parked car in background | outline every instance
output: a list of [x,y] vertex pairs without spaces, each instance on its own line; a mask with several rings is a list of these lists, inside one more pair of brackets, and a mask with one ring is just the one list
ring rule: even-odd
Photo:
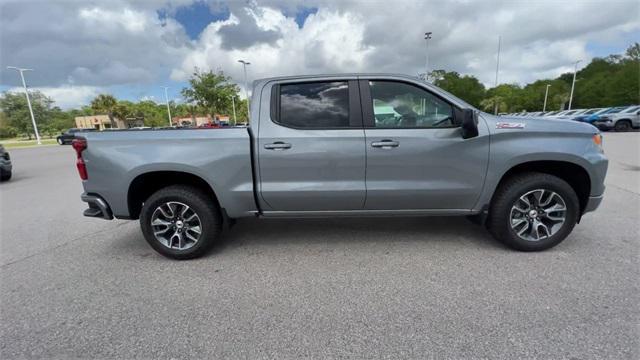
[[593,121],[593,124],[603,131],[614,129],[616,131],[629,131],[632,129],[640,128],[640,106],[632,106],[628,107],[616,108],[612,111],[604,113],[597,119]]
[[598,119],[598,115],[602,114],[609,110],[611,108],[592,108],[594,109],[590,109],[585,112],[574,117],[573,120],[576,121],[583,122],[591,124],[597,119]]
[[139,219],[144,237],[153,249],[170,258],[185,259],[203,255],[219,238],[224,225],[232,224],[236,218],[387,216],[469,216],[487,227],[493,236],[512,248],[524,251],[540,251],[556,245],[567,237],[584,213],[595,210],[602,200],[608,161],[601,148],[602,136],[596,128],[581,123],[538,118],[496,116],[481,112],[457,97],[419,79],[401,75],[352,74],[271,78],[254,81],[250,127],[230,127],[216,130],[172,131],[166,130],[87,133],[73,143],[84,191],[80,198],[89,204],[83,215],[106,219]]
[[93,131],[96,131],[96,129],[71,128],[66,131],[61,133],[57,138],[57,143],[60,145],[66,145],[70,144],[78,133]]
[[9,153],[0,143],[0,181],[5,181],[9,180],[12,176],[12,165]]

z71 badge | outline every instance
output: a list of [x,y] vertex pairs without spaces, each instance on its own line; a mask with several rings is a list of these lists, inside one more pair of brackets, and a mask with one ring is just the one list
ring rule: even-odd
[[499,129],[523,129],[525,126],[525,124],[523,123],[501,122],[499,122],[496,124],[496,128]]

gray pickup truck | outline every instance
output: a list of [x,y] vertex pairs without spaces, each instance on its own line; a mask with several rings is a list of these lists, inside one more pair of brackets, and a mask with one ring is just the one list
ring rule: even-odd
[[156,130],[85,133],[73,143],[84,190],[81,199],[89,204],[83,215],[107,219],[139,219],[144,237],[153,248],[165,256],[181,260],[203,255],[235,219],[243,217],[435,216],[466,216],[487,227],[493,236],[513,248],[524,251],[547,250],[567,237],[583,214],[599,207],[605,189],[604,180],[608,163],[601,147],[602,138],[595,127],[578,122],[537,118],[511,118],[488,115],[439,88],[412,77],[383,74],[351,74],[345,75],[282,77],[259,80],[254,83],[250,126],[210,129]]

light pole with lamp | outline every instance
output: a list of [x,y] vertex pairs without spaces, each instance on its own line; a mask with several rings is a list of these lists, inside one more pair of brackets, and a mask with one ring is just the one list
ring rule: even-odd
[[27,101],[28,107],[30,114],[38,146],[41,145],[41,139],[38,131],[37,126],[34,115],[27,87],[23,73],[26,71],[33,71],[33,69],[20,68],[12,66],[9,66],[6,68],[15,70],[19,72],[20,74]]
[[424,36],[425,42],[425,81],[429,81],[429,62],[428,43],[429,41],[432,37],[432,32],[425,32]]

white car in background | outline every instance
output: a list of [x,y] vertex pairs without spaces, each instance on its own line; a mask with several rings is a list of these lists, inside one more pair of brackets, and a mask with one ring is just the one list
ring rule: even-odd
[[609,130],[613,129],[617,131],[629,131],[632,129],[640,128],[640,106],[632,106],[618,110],[618,109],[601,115],[593,124],[602,130]]

